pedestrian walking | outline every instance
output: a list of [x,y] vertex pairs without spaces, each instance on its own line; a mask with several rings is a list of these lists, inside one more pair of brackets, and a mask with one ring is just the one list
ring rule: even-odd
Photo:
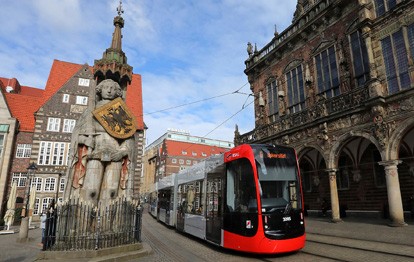
[[45,235],[46,223],[47,215],[46,217],[46,213],[47,212],[43,211],[41,216],[40,219],[41,224],[42,236],[42,244],[44,243]]

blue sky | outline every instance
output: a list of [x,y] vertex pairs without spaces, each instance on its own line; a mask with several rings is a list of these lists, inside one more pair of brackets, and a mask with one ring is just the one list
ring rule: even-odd
[[[253,98],[243,94],[219,95],[231,93],[237,90],[246,94],[251,92],[244,73],[247,42],[256,43],[259,50],[273,38],[275,24],[280,32],[290,25],[297,0],[123,0],[125,25],[123,32],[123,49],[134,72],[142,75],[144,118],[147,127],[147,143],[151,143],[171,128],[185,130],[196,136],[232,141],[234,137],[234,128],[237,123],[240,133],[246,133],[254,128]],[[4,0],[2,4],[2,26],[0,30],[0,76],[8,78],[17,78],[22,85],[44,88],[52,63],[54,59],[75,63],[93,65],[95,59],[101,59],[103,51],[110,46],[114,26],[113,21],[119,1],[115,0]],[[216,96],[221,96],[214,99],[207,99]],[[192,103],[201,100],[205,102]]]

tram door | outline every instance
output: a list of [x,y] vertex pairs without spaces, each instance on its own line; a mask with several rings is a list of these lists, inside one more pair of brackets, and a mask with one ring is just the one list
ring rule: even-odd
[[222,217],[222,200],[223,202],[222,194],[224,186],[223,183],[223,179],[212,174],[208,174],[207,178],[206,197],[206,239],[215,243],[221,244],[221,239]]

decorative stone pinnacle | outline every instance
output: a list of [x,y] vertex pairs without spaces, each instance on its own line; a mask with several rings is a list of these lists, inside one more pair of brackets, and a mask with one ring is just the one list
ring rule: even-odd
[[124,10],[122,8],[122,0],[120,0],[119,6],[117,8],[117,12],[120,17],[124,12]]

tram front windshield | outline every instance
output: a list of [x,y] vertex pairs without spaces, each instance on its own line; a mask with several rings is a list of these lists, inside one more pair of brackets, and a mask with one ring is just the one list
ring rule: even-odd
[[301,209],[300,185],[298,179],[298,175],[296,161],[296,156],[294,150],[290,148],[280,147],[261,147],[255,149],[255,159],[259,180],[259,185],[262,207],[262,212],[273,212],[281,209],[285,210],[296,209]]

